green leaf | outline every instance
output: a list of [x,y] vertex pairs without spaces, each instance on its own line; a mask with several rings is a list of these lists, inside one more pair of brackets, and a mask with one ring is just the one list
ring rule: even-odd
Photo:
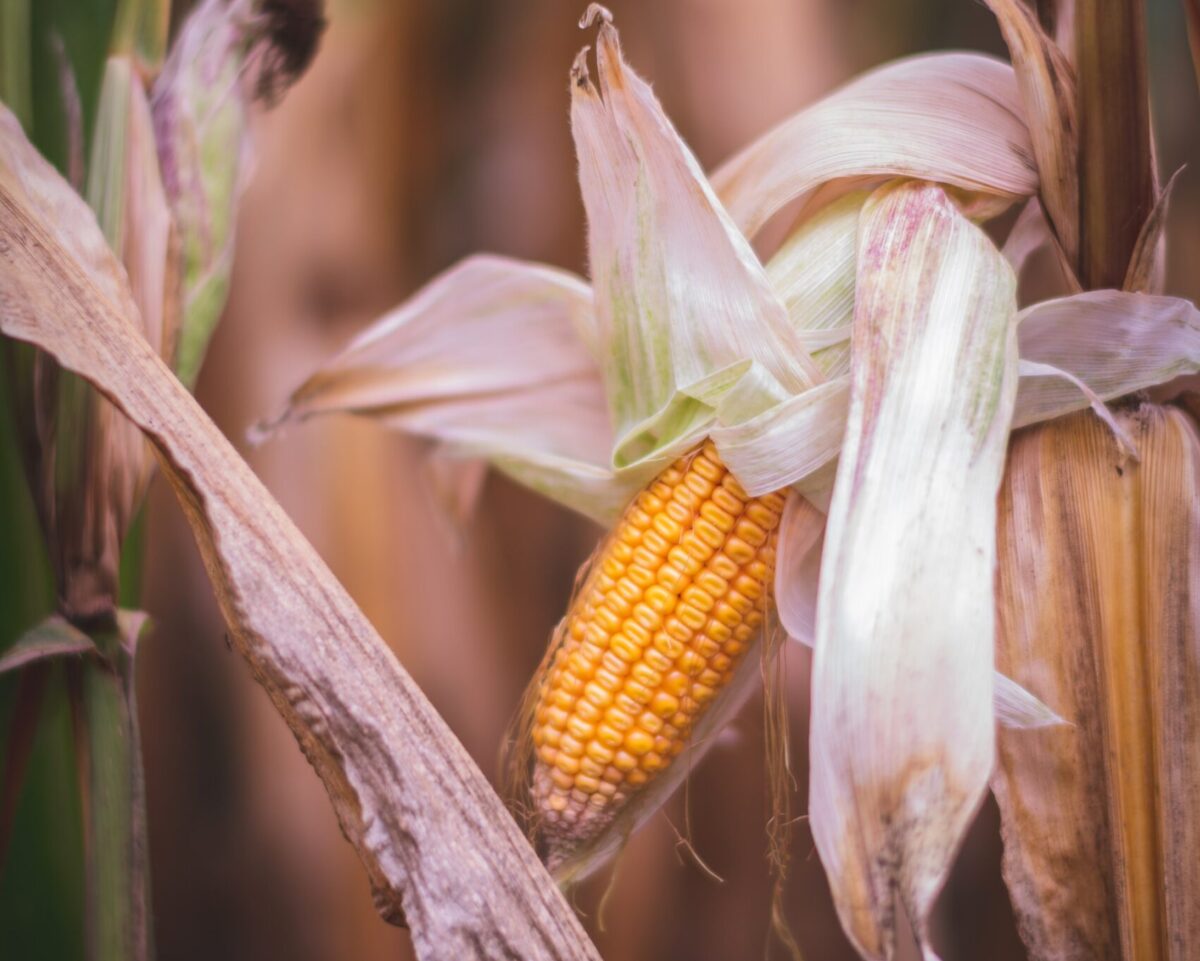
[[0,675],[43,660],[86,653],[97,649],[89,636],[71,625],[61,616],[53,615],[21,636],[0,658]]

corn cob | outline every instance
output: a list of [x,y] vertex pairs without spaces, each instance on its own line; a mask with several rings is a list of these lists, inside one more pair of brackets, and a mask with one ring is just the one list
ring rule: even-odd
[[595,836],[615,817],[624,803],[683,752],[699,716],[729,682],[762,623],[773,580],[776,532],[785,500],[781,492],[750,498],[723,464],[711,440],[670,466],[629,507],[594,562],[561,628],[560,641],[540,684],[531,733],[535,752],[533,800],[552,861]]

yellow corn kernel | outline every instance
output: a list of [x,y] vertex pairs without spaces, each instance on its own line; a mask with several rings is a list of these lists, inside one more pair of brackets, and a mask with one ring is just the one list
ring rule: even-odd
[[614,755],[613,765],[618,771],[627,772],[636,768],[638,763],[636,758],[632,755],[625,751],[619,751]]
[[625,741],[625,747],[632,754],[636,756],[642,755],[653,749],[654,743],[652,735],[639,729],[634,729],[627,734]]
[[773,578],[774,538],[785,499],[779,494],[751,498],[725,468],[710,441],[698,451],[680,459],[635,498],[600,554],[564,623],[560,645],[541,680],[532,735],[535,754],[534,797],[550,847],[569,848],[600,830],[640,787],[676,761],[706,706],[728,683],[762,621]]
[[640,658],[642,654],[642,648],[623,633],[618,633],[613,636],[610,642],[610,650],[622,660],[628,663],[632,663]]

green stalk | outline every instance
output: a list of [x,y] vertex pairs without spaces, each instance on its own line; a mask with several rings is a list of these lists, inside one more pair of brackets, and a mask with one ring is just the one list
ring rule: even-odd
[[28,131],[32,120],[32,92],[30,52],[31,44],[31,20],[28,0],[3,0],[0,4],[0,97],[14,113],[24,128]]
[[145,801],[133,680],[133,661],[115,632],[95,635],[94,640],[109,659],[87,658],[82,667],[82,718],[85,750],[82,771],[85,788],[85,828],[87,872],[86,911],[89,961],[147,961],[152,955]]
[[109,55],[127,55],[136,58],[140,65],[149,71],[156,71],[165,59],[170,11],[170,0],[118,0],[114,29]]
[[1084,290],[1121,287],[1139,234],[1155,203],[1155,179],[1151,141],[1144,0],[1078,0],[1075,13],[1079,129],[1080,237],[1078,276]]

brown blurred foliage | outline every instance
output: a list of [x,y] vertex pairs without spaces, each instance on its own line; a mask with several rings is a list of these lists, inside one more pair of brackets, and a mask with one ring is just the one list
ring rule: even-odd
[[[567,70],[584,37],[575,26],[583,1],[329,0],[330,25],[311,70],[275,111],[259,118],[257,174],[241,210],[232,297],[201,377],[198,398],[240,447],[248,424],[277,408],[286,393],[353,332],[462,255],[483,248],[585,271],[584,231],[567,116]],[[340,836],[325,794],[266,698],[222,640],[224,631],[194,546],[165,486],[158,484],[151,503],[145,601],[159,627],[141,655],[140,681],[160,959],[408,958],[407,936],[377,918],[361,868]],[[422,480],[419,443],[349,420],[313,423],[246,455],[490,777],[507,723],[566,602],[575,571],[597,539],[598,529],[498,477],[489,477],[477,515],[461,534],[448,530]],[[766,128],[858,71],[888,58],[932,46],[1000,47],[999,35],[982,4],[870,0],[628,0],[612,4],[631,64],[650,80],[683,136],[709,168]],[[769,936],[761,702],[755,700],[691,779],[686,799],[678,798],[628,845],[601,926],[598,909],[608,872],[575,897],[604,956],[615,960],[761,958]],[[1023,958],[999,877],[996,817],[988,806],[943,900],[936,938],[946,958]],[[787,914],[809,959],[853,958],[838,928],[810,836],[801,820],[795,833]],[[808,654],[794,649],[787,660],[798,812],[805,810]],[[1196,130],[1176,98],[1162,98],[1163,166],[1196,152]],[[1174,49],[1156,65],[1156,84],[1195,93]],[[1176,266],[1200,246],[1196,218],[1175,217]],[[702,872],[675,839],[687,823],[694,849],[724,882]],[[1196,209],[1195,178],[1184,178],[1176,207]],[[1195,274],[1172,290],[1196,297]]]

